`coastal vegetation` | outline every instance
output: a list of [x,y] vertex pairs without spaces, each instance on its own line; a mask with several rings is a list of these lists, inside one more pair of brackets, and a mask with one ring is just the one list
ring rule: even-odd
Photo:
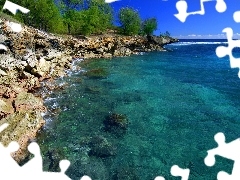
[[155,18],[151,18],[144,20],[142,23],[142,34],[147,35],[152,35],[153,33],[157,28],[157,19]]
[[138,12],[130,8],[121,8],[119,12],[119,18],[121,26],[121,30],[123,34],[130,35],[134,35],[139,33],[140,31],[141,24],[141,20]]
[[[61,34],[82,35],[95,35],[106,33],[110,30],[115,30],[116,33],[126,35],[152,35],[157,28],[157,22],[156,18],[151,18],[142,20],[137,10],[127,7],[121,8],[118,12],[114,12],[112,7],[103,0],[56,0],[58,1],[50,0],[23,0],[21,1],[13,0],[11,1],[29,9],[30,11],[27,15],[20,12],[17,13],[13,18],[26,25],[48,32]],[[0,0],[0,8],[2,8],[6,0]],[[2,15],[4,13],[10,15],[12,14],[6,10],[3,10]],[[115,26],[116,22],[119,22],[120,26]],[[116,13],[118,19],[114,18]]]

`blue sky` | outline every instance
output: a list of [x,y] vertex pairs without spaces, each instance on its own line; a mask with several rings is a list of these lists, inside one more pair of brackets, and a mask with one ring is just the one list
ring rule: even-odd
[[[221,31],[226,27],[230,27],[234,30],[235,38],[240,38],[240,23],[234,22],[233,17],[233,13],[236,11],[240,11],[240,0],[225,0],[227,6],[227,10],[222,13],[218,13],[215,8],[216,0],[204,3],[205,11],[205,15],[194,15],[188,16],[184,24],[181,22],[173,15],[179,12],[176,10],[176,4],[177,0],[121,0],[111,4],[116,13],[121,7],[131,7],[137,9],[142,19],[153,17],[157,18],[158,22],[158,29],[154,34],[158,35],[162,32],[169,31],[172,36],[179,38],[226,38],[225,34]],[[185,0],[188,4],[188,12],[199,11],[200,9],[200,0]]]

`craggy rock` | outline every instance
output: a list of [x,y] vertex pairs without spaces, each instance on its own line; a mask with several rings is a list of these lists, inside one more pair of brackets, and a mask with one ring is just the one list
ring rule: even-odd
[[7,128],[0,133],[0,140],[2,144],[6,146],[12,141],[16,141],[20,144],[20,149],[12,154],[13,157],[18,163],[26,157],[28,153],[27,148],[28,142],[35,138],[39,129],[43,126],[44,122],[40,112],[38,111],[29,110],[27,111],[16,112],[12,114],[11,114],[5,118],[1,119],[0,124],[1,125],[8,122],[9,126]]
[[19,93],[14,101],[14,106],[17,112],[18,111],[32,110],[37,111],[46,111],[46,110],[43,105],[43,101],[39,98],[35,97],[33,94],[25,92],[20,92],[22,93]]
[[11,101],[8,100],[4,98],[5,99],[0,99],[0,117],[1,119],[5,117],[10,114],[14,113],[14,108],[12,106]]
[[178,41],[177,39],[169,37],[160,36],[148,35],[147,38],[148,42],[154,44],[156,44],[162,46],[173,43]]
[[126,116],[127,115],[113,113],[109,115],[108,115],[103,122],[105,126],[105,130],[110,132],[118,136],[120,136],[126,133],[129,123],[129,121]]

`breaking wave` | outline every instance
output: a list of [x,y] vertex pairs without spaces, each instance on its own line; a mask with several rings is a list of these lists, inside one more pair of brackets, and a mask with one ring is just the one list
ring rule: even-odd
[[227,42],[219,42],[221,41],[213,42],[206,42],[202,41],[204,42],[179,42],[171,44],[168,45],[171,46],[177,46],[192,45],[207,44],[211,45],[216,44],[227,44]]

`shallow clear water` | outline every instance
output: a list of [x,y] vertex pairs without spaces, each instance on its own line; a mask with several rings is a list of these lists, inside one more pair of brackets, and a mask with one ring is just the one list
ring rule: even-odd
[[[83,72],[73,74],[69,77],[59,79],[57,83],[69,83],[65,89],[53,92],[50,97],[45,100],[45,104],[51,109],[59,112],[57,116],[46,115],[47,123],[38,140],[44,156],[44,168],[48,169],[50,164],[49,153],[54,151],[59,160],[65,158],[71,161],[71,165],[67,173],[72,179],[79,179],[82,175],[87,174],[93,179],[142,179],[153,179],[157,176],[163,176],[167,179],[178,179],[170,174],[171,166],[175,164],[181,167],[190,169],[190,179],[216,179],[217,173],[221,170],[231,173],[233,162],[220,157],[216,157],[216,165],[208,168],[203,162],[208,150],[216,147],[217,145],[213,138],[216,133],[221,132],[225,134],[227,143],[239,137],[240,122],[239,115],[240,81],[237,75],[238,69],[230,69],[228,58],[218,59],[215,52],[218,43],[179,44],[168,45],[169,52],[155,52],[142,55],[129,57],[97,60],[79,63],[83,70],[101,69],[103,77],[93,77],[85,76]],[[126,134],[120,136],[104,130],[104,119],[111,113],[125,114],[130,122]],[[114,153],[114,156],[100,157],[95,154],[90,154],[91,146],[89,142],[98,137],[106,142]]]

